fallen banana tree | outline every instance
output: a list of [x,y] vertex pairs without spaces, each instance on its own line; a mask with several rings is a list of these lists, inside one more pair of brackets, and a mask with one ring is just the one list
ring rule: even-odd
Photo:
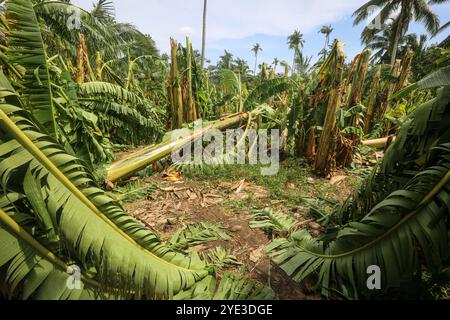
[[[130,217],[101,190],[95,187],[89,172],[78,159],[66,153],[55,141],[36,127],[22,108],[20,99],[4,75],[0,73],[0,165],[1,185],[3,192],[0,197],[0,270],[7,270],[5,279],[1,273],[0,278],[7,288],[7,297],[46,299],[89,298],[93,296],[90,290],[90,284],[101,283],[101,292],[115,297],[140,299],[169,298],[178,293],[193,286],[196,282],[208,275],[204,263],[194,257],[187,257],[173,252],[164,247],[157,236],[143,227],[140,223]],[[89,274],[86,289],[75,292],[66,286],[67,274],[65,268],[75,263],[83,274]]]
[[247,278],[231,275],[218,282],[203,260],[195,253],[186,255],[165,246],[156,235],[130,216],[111,198],[94,184],[92,175],[79,159],[69,154],[29,119],[29,114],[22,107],[21,100],[4,75],[0,72],[0,186],[3,191],[0,195],[0,297],[10,299],[59,300],[116,299],[194,299],[200,295],[204,299],[273,299],[272,291]]
[[[248,113],[239,113],[208,124],[200,130],[194,131],[191,135],[174,141],[166,139],[164,141],[157,145],[150,146],[138,151],[126,158],[112,164],[107,169],[107,180],[111,182],[115,182],[132,174],[144,169],[153,163],[161,160],[172,153],[197,140],[210,131],[217,129],[221,130],[244,123],[245,121],[250,122],[262,113],[264,109],[258,108],[253,111]],[[166,136],[170,136],[170,132]]]
[[361,141],[361,144],[365,146],[376,148],[382,148],[386,146],[389,142],[394,142],[396,138],[395,136],[388,136],[390,137],[386,137],[377,139],[365,140]]

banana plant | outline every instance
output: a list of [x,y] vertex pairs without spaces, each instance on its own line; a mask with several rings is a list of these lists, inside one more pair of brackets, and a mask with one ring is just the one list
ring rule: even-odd
[[24,88],[24,100],[27,102],[28,108],[34,117],[43,128],[52,136],[59,139],[59,130],[57,122],[57,111],[53,99],[54,97],[48,63],[48,58],[45,48],[37,17],[31,2],[27,0],[11,0],[6,2],[6,18],[9,23],[10,30],[8,38],[9,48],[7,52],[10,61],[25,68],[25,72],[20,81]]
[[221,84],[225,93],[227,97],[226,105],[231,103],[235,108],[231,110],[223,110],[226,111],[239,112],[243,112],[245,107],[244,103],[248,95],[248,91],[246,87],[243,83],[240,74],[233,71],[229,69],[224,69],[220,71],[221,80]]
[[328,59],[328,63],[323,64],[322,69],[331,69],[331,78],[330,91],[328,99],[328,105],[326,111],[326,116],[324,121],[322,135],[321,133],[319,144],[314,166],[314,171],[322,176],[326,176],[329,174],[335,160],[336,137],[337,131],[337,119],[336,114],[342,106],[342,96],[343,68],[345,61],[345,54],[343,48],[343,44],[338,40],[336,40],[332,51]]
[[[117,298],[132,298],[139,299],[168,298],[190,287],[208,274],[202,261],[195,255],[188,257],[174,252],[164,247],[158,237],[128,215],[117,204],[95,185],[89,172],[78,159],[66,153],[55,140],[39,130],[23,108],[19,97],[15,92],[4,75],[0,73],[0,119],[1,123],[0,168],[1,186],[3,191],[1,199],[0,234],[2,247],[0,263],[6,270],[5,279],[10,297],[27,297],[56,299],[107,296]],[[86,281],[87,292],[75,293],[69,290],[66,285],[65,265],[77,265]],[[7,250],[3,250],[4,244],[11,244]],[[25,241],[25,247],[18,246]]]
[[[148,166],[163,159],[172,153],[195,141],[202,138],[204,134],[214,129],[222,130],[241,123],[252,117],[252,113],[239,113],[228,118],[208,123],[200,130],[194,131],[192,134],[174,141],[170,140],[172,132],[166,133],[166,138],[161,143],[147,147],[121,160],[111,164],[107,169],[107,179],[112,182],[117,181],[139,171],[144,169]],[[253,113],[256,114],[260,114],[259,109]]]
[[450,133],[448,126],[450,119],[450,91],[448,86],[439,89],[436,98],[420,106],[403,126],[395,142],[388,150],[381,165],[374,170],[361,187],[332,217],[336,224],[335,228],[319,239],[313,238],[305,231],[296,232],[288,238],[274,241],[268,248],[277,264],[297,281],[301,282],[313,274],[317,282],[317,287],[326,297],[340,295],[350,298],[366,298],[373,294],[367,286],[367,271],[370,266],[380,266],[382,278],[381,294],[414,280],[421,272],[423,265],[431,272],[439,272],[450,255],[449,247],[448,228],[450,201]]

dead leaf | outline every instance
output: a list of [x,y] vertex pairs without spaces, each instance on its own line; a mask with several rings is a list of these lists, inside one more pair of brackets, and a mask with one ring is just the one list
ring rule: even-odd
[[182,176],[181,172],[178,172],[173,169],[169,167],[162,172],[162,175],[163,179],[167,181],[172,183],[176,182],[180,182],[182,180]]
[[250,254],[249,260],[254,263],[257,263],[263,258],[264,254],[264,246],[262,246],[257,249],[252,251]]
[[297,188],[295,184],[293,183],[288,183],[287,185],[287,189],[294,190]]
[[207,250],[208,248],[209,250],[209,247],[205,245],[199,245],[194,247],[190,250],[192,251],[195,252],[202,252]]
[[106,189],[108,191],[112,191],[116,188],[115,187],[114,183],[108,180],[105,181]]
[[[315,221],[312,219],[308,219],[310,220],[307,220],[299,222],[296,224],[295,225],[296,228],[299,228],[303,226],[308,225],[313,222]],[[297,213],[296,215],[298,215]]]
[[241,180],[235,192],[237,194],[241,193],[245,185],[245,179],[244,179],[242,180]]
[[334,185],[338,185],[339,184],[347,178],[347,176],[341,175],[333,177],[332,177],[330,181],[330,184]]
[[209,193],[210,194],[204,194],[204,197],[215,198],[221,198],[221,196],[219,195],[217,195]]
[[187,192],[189,200],[194,200],[198,199],[198,197],[196,193],[191,190],[188,190]]
[[177,220],[174,218],[167,218],[166,223],[168,225],[175,225],[177,224]]

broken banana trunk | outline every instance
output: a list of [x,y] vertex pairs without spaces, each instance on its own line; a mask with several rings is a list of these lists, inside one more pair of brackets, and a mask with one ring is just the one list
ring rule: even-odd
[[[240,113],[228,118],[217,121],[205,127],[199,131],[193,133],[189,136],[175,141],[164,141],[158,145],[150,146],[131,155],[125,159],[112,164],[107,170],[107,180],[111,182],[115,182],[121,179],[129,176],[144,169],[155,162],[159,161],[172,153],[197,140],[210,131],[216,129],[223,130],[230,127],[241,124],[249,119],[251,113]],[[258,114],[252,114],[250,118],[254,118]]]
[[319,176],[327,176],[331,171],[335,163],[335,159],[337,130],[337,112],[342,104],[342,91],[343,73],[345,61],[345,55],[342,43],[338,40],[336,40],[332,54],[332,76],[333,74],[332,84],[329,96],[327,111],[322,133],[321,132],[320,140],[315,161],[314,170]]

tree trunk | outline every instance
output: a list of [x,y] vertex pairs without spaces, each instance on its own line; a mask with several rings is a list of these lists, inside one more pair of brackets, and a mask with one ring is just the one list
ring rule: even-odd
[[126,81],[124,87],[128,91],[132,80],[133,64],[133,60],[132,62],[131,57],[130,50],[128,50],[128,65],[127,76]]
[[295,67],[297,56],[298,49],[295,49],[293,61],[291,70],[292,74],[293,76],[295,72]]
[[101,54],[98,50],[96,53],[96,81],[103,81],[102,72],[102,66],[103,62],[102,59]]
[[[389,80],[385,85],[384,91],[384,95],[382,99],[381,108],[381,112],[379,116],[379,120],[381,121],[389,111],[391,109],[392,103],[391,98],[394,92],[397,85],[396,83],[391,83]],[[391,76],[397,78],[400,76],[401,66],[401,60],[396,60],[392,68]],[[384,121],[385,125],[385,132],[388,136],[391,128],[391,124],[388,120]]]
[[204,67],[205,59],[206,38],[206,33],[207,7],[207,0],[204,0],[203,18],[203,22],[202,41],[202,47],[201,60],[201,64],[202,68]]
[[85,80],[86,76],[86,44],[84,35],[81,33],[79,33],[79,46],[77,54],[77,77],[76,81],[78,84],[82,84]]
[[397,55],[399,42],[402,35],[404,20],[406,8],[406,1],[402,0],[401,5],[401,11],[399,17],[399,19],[395,36],[394,41],[392,45],[391,62],[392,67],[395,64]]
[[328,176],[333,168],[333,164],[335,161],[336,145],[337,123],[337,111],[341,108],[342,100],[342,80],[345,61],[345,55],[342,43],[337,39],[332,53],[333,58],[332,73],[332,81],[330,91],[326,116],[322,131],[315,161],[314,170],[317,174],[323,177]]
[[308,142],[306,151],[305,156],[309,161],[314,161],[316,154],[316,143],[315,132],[314,127],[310,127],[308,137]]
[[107,169],[107,181],[115,182],[145,168],[153,163],[158,161],[170,155],[174,151],[178,150],[191,143],[203,137],[203,135],[215,129],[221,130],[221,131],[233,126],[241,125],[244,121],[248,121],[249,117],[256,119],[259,115],[259,111],[254,111],[250,113],[240,113],[229,118],[215,121],[215,122],[204,127],[198,131],[194,131],[191,135],[184,138],[173,141],[170,140],[161,142],[160,144],[148,147],[128,156],[127,157],[112,164]]
[[414,53],[410,50],[408,50],[405,55],[401,63],[401,70],[399,78],[399,80],[395,89],[395,92],[399,91],[403,89],[408,85],[411,74],[411,72],[412,62],[414,57]]
[[367,106],[367,110],[365,120],[365,126],[364,131],[367,135],[369,133],[371,129],[372,119],[373,115],[374,115],[380,89],[381,73],[381,65],[377,65],[375,75],[372,82],[372,86],[371,87],[369,96],[366,104]]
[[193,52],[191,43],[189,37],[186,37],[186,49],[187,79],[186,83],[187,89],[187,112],[189,117],[188,118],[187,122],[192,122],[196,120],[197,120],[196,106],[195,105],[193,96],[192,81],[192,60]]
[[[350,109],[356,106],[361,105],[362,101],[362,97],[364,89],[364,86],[369,65],[369,59],[371,55],[371,50],[365,50],[360,56],[351,85],[351,89],[348,103],[347,108]],[[362,120],[361,121],[362,114],[357,112],[349,121],[349,125],[356,128],[363,126],[361,124]],[[357,142],[358,136],[354,133],[351,137],[352,142]]]
[[177,41],[171,38],[171,64],[170,73],[169,84],[172,94],[172,129],[176,129],[181,128],[184,122],[183,103],[182,93],[178,68],[177,53]]

